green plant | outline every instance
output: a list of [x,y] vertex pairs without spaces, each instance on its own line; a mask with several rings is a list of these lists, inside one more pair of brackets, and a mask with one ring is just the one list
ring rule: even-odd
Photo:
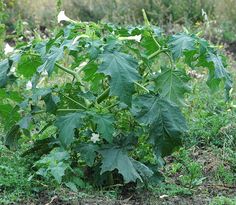
[[201,185],[205,177],[203,177],[202,172],[202,167],[198,164],[200,163],[192,162],[187,165],[186,166],[186,171],[185,175],[181,176],[180,179],[180,180],[183,185],[191,187]]
[[215,172],[215,174],[216,180],[220,181],[226,184],[232,185],[232,184],[236,183],[235,176],[235,175],[231,170],[226,168],[222,163],[220,166],[219,164],[219,166]]
[[154,193],[156,193],[160,196],[163,195],[174,196],[178,195],[179,196],[191,196],[192,194],[191,190],[187,188],[174,184],[168,184],[164,183],[162,184],[161,182],[157,188],[153,188]]
[[173,153],[173,156],[175,160],[170,166],[167,170],[168,176],[170,175],[170,176],[178,174],[177,176],[179,176],[178,179],[183,186],[191,188],[196,186],[201,185],[206,178],[203,175],[202,165],[197,162],[193,162],[189,155],[190,155],[190,151],[184,148],[180,148],[178,152]]
[[[232,82],[230,76],[225,68],[225,61],[222,61],[222,55],[208,42],[194,34],[181,33],[169,36],[162,33],[160,28],[151,25],[143,11],[145,26],[129,27],[122,27],[109,24],[101,24],[78,22],[71,20],[61,12],[58,17],[58,21],[65,20],[71,22],[54,37],[46,41],[36,39],[25,46],[18,47],[18,52],[13,54],[0,63],[0,87],[2,87],[1,108],[9,106],[2,118],[3,122],[8,122],[6,128],[12,126],[3,142],[9,147],[16,147],[21,135],[30,138],[32,134],[39,136],[24,155],[37,155],[35,165],[38,174],[45,177],[53,176],[58,183],[63,182],[74,190],[82,184],[81,180],[101,186],[124,182],[125,183],[140,181],[145,182],[156,173],[159,167],[163,165],[163,157],[169,155],[181,145],[181,137],[187,130],[185,119],[180,109],[184,104],[184,97],[190,90],[189,82],[191,78],[185,73],[188,69],[201,67],[208,68],[208,77],[207,84],[213,91],[224,85],[227,99]],[[144,141],[139,139],[148,139],[142,146],[148,148],[152,154],[145,160],[142,152],[134,152]],[[191,180],[195,179],[197,165],[193,163],[189,168]],[[44,132],[51,127],[58,128],[45,138],[41,137]],[[8,120],[12,107],[17,116],[11,115],[12,120]],[[162,61],[165,66],[159,66],[158,61]],[[13,73],[12,69],[13,65],[17,67]],[[26,82],[26,92],[19,92],[25,88]],[[11,96],[16,94],[17,100]]]
[[28,179],[30,175],[29,170],[28,172],[27,167],[23,167],[24,161],[20,160],[19,153],[14,153],[10,151],[4,146],[0,142],[0,191],[1,189],[0,196],[0,204],[9,204],[14,201],[17,202],[21,200],[22,199],[27,199],[31,194],[31,190],[33,187],[33,183],[29,180]]
[[233,199],[232,197],[232,199],[224,196],[217,196],[219,197],[215,197],[210,203],[210,205],[234,205],[236,202],[236,198]]

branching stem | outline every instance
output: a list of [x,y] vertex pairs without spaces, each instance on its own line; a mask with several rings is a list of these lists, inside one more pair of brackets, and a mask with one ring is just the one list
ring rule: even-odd
[[159,50],[157,51],[148,56],[148,60],[150,60],[155,57],[162,53],[165,53],[169,50],[167,49],[163,48],[165,49]]
[[81,83],[81,80],[79,76],[76,72],[65,67],[57,63],[54,64],[60,69],[67,73],[72,75],[77,81]]
[[149,92],[149,90],[142,85],[137,82],[135,82],[136,85],[147,92],[148,94]]
[[[161,50],[159,50],[157,51],[148,56],[147,59],[150,60],[162,53],[163,53],[168,56],[170,62],[172,67],[173,67],[173,61],[169,53],[168,54],[168,50],[169,49],[165,48]],[[138,64],[141,65],[143,64],[143,61],[142,61]]]
[[87,107],[86,107],[77,101],[73,99],[68,96],[65,95],[61,93],[60,94],[69,100],[76,104],[81,108],[87,110]]
[[[59,67],[58,68],[71,75],[79,82],[81,83],[81,80],[78,74],[74,71],[67,68],[63,66],[58,63],[55,63],[55,66]],[[40,57],[42,57],[38,54],[34,53],[30,53],[30,55]]]

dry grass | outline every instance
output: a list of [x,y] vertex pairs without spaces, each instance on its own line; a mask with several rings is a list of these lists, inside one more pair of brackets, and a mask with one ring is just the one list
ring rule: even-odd
[[215,0],[215,14],[216,18],[220,21],[231,21],[235,23],[236,25],[236,0],[223,0],[221,1]]
[[55,17],[57,12],[56,9],[56,1],[52,0],[37,0],[18,0],[14,5],[11,10],[11,15],[16,22],[19,17],[20,17],[25,20],[28,21],[33,24],[40,25],[52,25],[52,23],[54,23],[56,18]]
[[[63,4],[61,9],[65,10],[67,15],[74,19],[79,19],[83,21],[98,21],[102,20],[125,24],[140,24],[143,20],[141,9],[144,8],[147,12],[150,19],[152,19],[153,23],[161,26],[171,24],[169,25],[178,24],[188,24],[192,22],[197,22],[203,20],[202,13],[202,9],[207,12],[210,20],[217,20],[213,27],[220,25],[220,29],[232,36],[232,31],[236,31],[236,0],[172,0],[102,0],[62,0]],[[57,7],[56,4],[57,0],[8,0],[16,2],[11,12],[13,17],[11,21],[16,21],[20,16],[24,19],[28,21],[33,25],[51,26],[56,24]]]

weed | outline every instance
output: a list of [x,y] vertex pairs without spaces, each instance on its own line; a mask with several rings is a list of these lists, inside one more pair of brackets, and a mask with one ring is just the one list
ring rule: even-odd
[[152,189],[153,192],[158,194],[159,196],[163,195],[174,196],[185,196],[192,195],[192,191],[187,188],[174,184],[161,184],[157,187]]
[[26,199],[30,197],[31,195],[32,183],[27,178],[31,175],[30,174],[27,169],[27,167],[23,166],[23,162],[21,161],[19,157],[19,153],[15,153],[11,152],[7,149],[1,144],[0,145],[0,198],[0,203],[16,202],[22,198]]
[[236,203],[236,198],[231,198],[233,199],[223,196],[218,196],[214,198],[213,198],[210,204],[211,205],[235,205]]
[[219,182],[224,183],[230,185],[234,184],[236,182],[235,180],[235,176],[233,172],[228,168],[228,170],[222,163],[217,169],[215,172],[215,176],[216,180],[221,181]]

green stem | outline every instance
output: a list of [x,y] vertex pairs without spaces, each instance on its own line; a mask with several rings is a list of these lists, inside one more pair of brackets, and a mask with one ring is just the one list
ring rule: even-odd
[[[58,109],[57,112],[72,112],[83,111],[81,109]],[[38,111],[31,114],[36,115],[46,113],[46,111],[45,110],[42,110]]]
[[154,41],[159,48],[160,50],[161,46],[152,34],[152,37]]
[[81,82],[79,75],[74,71],[71,70],[57,63],[54,64],[60,69],[66,72],[67,73],[72,75],[73,77],[74,75],[74,79],[75,77],[78,82]]
[[[78,74],[74,71],[67,68],[63,66],[58,63],[55,63],[56,66],[60,69],[71,75],[79,82],[81,82],[81,80]],[[40,57],[42,57],[38,54],[34,53],[30,53],[30,55]]]
[[[98,104],[100,103],[109,96],[110,88],[108,88],[99,96],[98,97],[96,101]],[[144,90],[149,93],[149,90],[147,89],[143,86],[137,82],[135,82],[136,85]],[[91,108],[92,103],[90,106]]]
[[168,51],[168,49],[161,49],[163,50],[159,50],[155,52],[148,56],[148,60],[149,60],[157,56],[162,53],[164,53]]
[[149,90],[137,82],[135,82],[136,85],[147,92],[148,94],[149,92]]
[[98,97],[96,101],[98,104],[100,103],[109,96],[110,88],[108,88],[99,96]]
[[61,93],[61,95],[68,99],[76,104],[81,108],[87,110],[87,107],[86,107],[80,103],[73,99],[68,96],[65,95]]
[[[164,49],[162,50],[158,50],[147,57],[148,60],[150,60],[155,57],[162,53],[166,52],[168,49]],[[143,63],[143,61],[139,62],[139,65],[142,65]]]
[[119,104],[117,103],[111,105],[105,108],[108,109],[108,110],[116,106],[117,105]]
[[73,112],[82,111],[80,109],[58,109],[57,112]]
[[[80,77],[78,73],[63,66],[58,63],[55,63],[55,67],[56,66],[60,69],[69,74],[73,76],[75,78],[72,80],[76,79],[77,81],[78,82],[79,82],[81,86],[80,87],[81,91],[84,91],[84,87],[81,85],[83,85],[81,81]],[[79,103],[77,102],[75,103],[81,107],[83,107],[83,109],[88,109]],[[39,54],[31,53],[31,55],[40,57],[40,55]],[[86,105],[89,105],[89,101],[88,103],[86,99],[85,101]],[[66,95],[65,97],[67,97]]]
[[[162,53],[166,54],[168,57],[172,67],[173,67],[174,64],[172,58],[168,52],[168,50],[169,49],[165,48],[161,50],[159,50],[157,51],[148,56],[147,59],[150,60]],[[145,62],[142,61],[138,63],[140,64],[138,65],[141,65]]]
[[[83,91],[84,93],[85,90],[81,81],[81,79],[78,74],[77,72],[76,74],[76,72],[65,67],[57,63],[54,64],[60,69],[64,71],[69,74],[70,74],[75,78],[78,83],[79,81],[81,91]],[[90,104],[85,100],[86,105]],[[81,106],[80,102],[78,105],[78,102],[77,101],[78,106],[80,103]],[[86,107],[85,109],[87,109]]]

